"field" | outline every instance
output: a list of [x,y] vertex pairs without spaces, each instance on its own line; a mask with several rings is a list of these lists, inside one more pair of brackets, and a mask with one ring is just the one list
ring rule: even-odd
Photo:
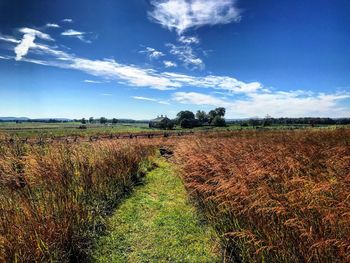
[[[0,142],[0,261],[15,262],[45,262],[52,261],[69,262],[89,260],[95,262],[224,262],[350,262],[350,256],[350,168],[350,128],[284,130],[275,128],[256,130],[230,127],[210,132],[196,132],[183,136],[163,136],[152,138],[116,138],[91,141],[27,143],[19,138],[28,134],[26,129],[15,130],[19,139],[7,140]],[[92,136],[89,132],[99,130],[100,134],[114,132],[149,132],[148,127],[119,125],[112,127],[92,128],[82,131],[75,126],[62,128],[62,124],[50,124],[41,127],[24,124],[32,133],[33,138],[37,138],[44,133],[56,136],[67,136],[72,131]],[[8,130],[17,124],[2,124],[3,138],[9,138]],[[164,156],[160,157],[159,148]]]

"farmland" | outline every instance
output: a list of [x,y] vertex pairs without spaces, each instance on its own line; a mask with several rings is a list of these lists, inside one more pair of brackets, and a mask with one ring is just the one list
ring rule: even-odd
[[[56,261],[67,262],[87,260],[102,262],[146,262],[150,260],[165,262],[217,262],[224,259],[228,262],[347,262],[350,258],[350,244],[347,238],[350,234],[349,172],[350,162],[350,130],[346,128],[314,128],[291,130],[273,128],[260,130],[228,127],[207,132],[194,131],[186,136],[172,136],[120,138],[114,137],[103,139],[59,142],[27,143],[17,137],[0,143],[0,260],[21,262],[36,261]],[[92,127],[108,134],[112,129],[121,133],[125,132],[124,127]],[[127,132],[149,132],[149,128],[126,126]],[[63,129],[61,124],[48,124],[49,129]],[[37,128],[32,136],[37,139],[44,126]],[[160,156],[159,149],[166,153],[166,158]],[[4,138],[10,138],[4,132]]]

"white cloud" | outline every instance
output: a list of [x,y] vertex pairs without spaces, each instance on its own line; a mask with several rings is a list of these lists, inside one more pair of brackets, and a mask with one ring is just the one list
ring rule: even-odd
[[135,99],[136,100],[140,100],[154,102],[165,105],[170,105],[170,103],[166,101],[160,100],[153,98],[138,96],[132,96],[131,98]]
[[132,96],[133,99],[140,100],[152,101],[155,102],[156,100],[157,99],[145,97],[139,96]]
[[85,38],[86,34],[87,33],[78,31],[71,29],[69,29],[61,33],[61,35],[70,37],[74,37],[82,41],[83,42],[87,43],[91,43],[91,41]]
[[183,45],[177,46],[173,44],[169,43],[165,45],[170,48],[170,53],[175,56],[181,61],[182,61],[185,67],[192,69],[203,69],[205,66],[203,60],[198,57],[197,57],[192,48],[188,45]]
[[199,42],[200,42],[198,37],[192,36],[180,36],[178,39],[178,41],[184,44],[199,44]]
[[166,55],[162,52],[150,47],[146,47],[146,49],[144,50],[139,51],[139,53],[146,53],[150,59],[157,59],[163,56],[164,56]]
[[193,92],[177,92],[173,94],[173,100],[174,100],[180,103],[187,104],[202,105],[225,106],[229,105],[229,104],[222,100],[218,98],[216,98],[210,95]]
[[91,80],[84,80],[85,83],[94,84],[100,84],[105,83],[105,81],[101,81]]
[[73,22],[73,20],[68,18],[64,19],[63,18],[62,22],[71,23]]
[[13,43],[17,43],[17,44],[21,42],[21,41],[9,36],[5,36],[0,34],[0,40],[3,41]]
[[105,96],[114,96],[112,94],[108,93],[103,93],[100,95]]
[[22,59],[28,52],[30,48],[34,47],[37,45],[33,42],[36,38],[37,37],[46,40],[54,41],[48,34],[40,32],[40,31],[34,29],[28,28],[23,28],[19,29],[19,32],[24,33],[22,40],[19,43],[15,48],[14,50],[16,54],[16,58],[15,58],[17,61]]
[[57,24],[53,23],[48,23],[47,22],[46,27],[53,28],[59,28],[61,27]]
[[235,0],[154,0],[150,2],[154,7],[153,11],[148,13],[150,18],[157,23],[170,30],[175,29],[179,35],[191,28],[196,28],[207,25],[226,24],[233,22],[238,22],[240,19],[240,11],[235,5]]
[[245,98],[229,100],[212,96],[213,95],[204,94],[193,92],[177,92],[173,94],[173,100],[183,104],[202,105],[208,105],[216,107],[222,106],[227,108],[227,113],[228,117],[248,117],[257,116],[262,117],[268,114],[274,117],[331,117],[337,116],[340,117],[348,116],[350,112],[349,108],[339,106],[338,101],[350,98],[350,92],[328,94],[298,91],[290,91],[288,92],[254,93],[248,94]]
[[69,29],[61,33],[61,35],[66,36],[80,36],[85,34],[85,32],[81,32],[71,29]]
[[166,68],[177,67],[177,64],[175,62],[169,61],[163,61],[163,63]]
[[[350,99],[350,92],[333,92],[327,94],[301,90],[287,91],[270,90],[258,82],[244,82],[228,76],[218,76],[214,75],[198,76],[168,72],[162,72],[133,65],[126,65],[110,59],[95,60],[80,58],[54,47],[39,43],[35,43],[33,39],[42,35],[29,30],[22,30],[25,34],[19,44],[10,37],[5,37],[12,41],[3,40],[15,46],[16,58],[26,62],[47,66],[78,70],[93,76],[101,78],[105,81],[114,80],[135,87],[146,87],[161,90],[179,89],[184,87],[194,89],[205,89],[212,94],[178,91],[173,94],[173,101],[195,105],[223,106],[227,108],[228,117],[249,117],[258,115],[262,117],[269,114],[275,117],[287,116],[291,117],[310,116],[340,117],[350,115],[349,106],[342,106],[341,102]],[[170,104],[165,100],[135,96],[135,99],[151,101],[162,104]],[[25,56],[29,49],[36,57]],[[95,83],[99,80],[94,81],[86,80],[87,83]],[[0,59],[9,58],[1,55]],[[214,93],[221,94],[216,96],[212,95]],[[51,37],[44,36],[45,40]]]

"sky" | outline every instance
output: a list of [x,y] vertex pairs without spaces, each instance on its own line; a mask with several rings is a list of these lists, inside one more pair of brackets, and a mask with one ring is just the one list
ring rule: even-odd
[[8,116],[38,118],[72,118],[93,117],[149,119],[161,114],[173,117],[181,110],[208,110],[218,107],[226,107],[226,118],[275,117],[350,117],[350,1],[346,0],[188,0],[34,0],[0,0],[0,116]]

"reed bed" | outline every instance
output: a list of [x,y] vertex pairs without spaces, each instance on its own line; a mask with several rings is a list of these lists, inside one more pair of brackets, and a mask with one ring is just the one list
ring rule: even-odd
[[213,135],[199,137],[189,141],[179,143],[175,150],[177,163],[180,165],[186,188],[207,218],[214,226],[221,239],[226,262],[350,262],[350,129],[338,129],[323,131],[319,130],[284,132],[240,132],[217,136]]
[[87,260],[94,236],[102,233],[104,229],[103,218],[118,202],[125,193],[131,190],[133,186],[146,171],[149,167],[150,159],[154,152],[154,147],[144,145],[135,141],[124,142],[107,141],[91,143],[67,144],[62,143],[38,145],[23,144],[16,141],[8,144],[0,144],[0,262],[48,262],[57,261],[62,262]]

